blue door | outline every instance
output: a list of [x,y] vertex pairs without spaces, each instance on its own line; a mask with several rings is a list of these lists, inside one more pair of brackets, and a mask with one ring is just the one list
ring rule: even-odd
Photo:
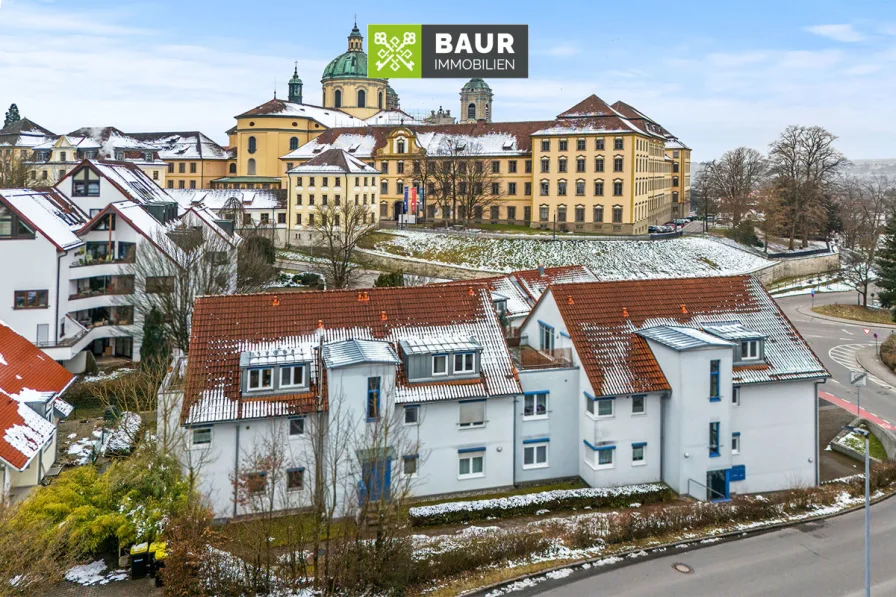
[[362,505],[369,500],[373,501],[390,500],[391,470],[391,459],[385,458],[380,460],[364,462],[362,469],[362,479],[359,483],[359,503]]
[[722,469],[724,470],[707,471],[707,499],[714,502],[730,500],[729,487],[729,469]]

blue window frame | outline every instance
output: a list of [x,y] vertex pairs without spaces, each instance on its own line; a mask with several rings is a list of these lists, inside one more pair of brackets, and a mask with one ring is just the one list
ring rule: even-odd
[[367,421],[374,421],[378,419],[380,414],[380,389],[381,377],[370,377],[368,380],[367,401],[366,405]]
[[710,365],[710,400],[717,401],[721,400],[720,391],[720,360],[711,360]]
[[709,457],[720,457],[720,422],[711,422],[709,425]]
[[539,328],[539,349],[546,351],[552,351],[554,348],[554,327],[546,323],[539,320],[538,322]]

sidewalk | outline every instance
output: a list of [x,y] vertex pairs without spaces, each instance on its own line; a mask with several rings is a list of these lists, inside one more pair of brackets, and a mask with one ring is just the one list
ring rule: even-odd
[[822,314],[812,311],[810,307],[801,306],[794,309],[799,313],[808,317],[830,321],[846,325],[851,325],[860,327],[875,328],[886,328],[896,330],[896,324],[889,324],[869,322],[835,317]]
[[892,386],[896,386],[896,374],[886,365],[881,361],[875,350],[875,346],[870,346],[861,349],[856,353],[856,357],[861,367],[879,379]]

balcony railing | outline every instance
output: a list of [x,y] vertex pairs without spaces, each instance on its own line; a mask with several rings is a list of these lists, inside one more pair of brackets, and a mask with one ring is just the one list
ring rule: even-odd
[[564,348],[549,350],[540,350],[526,345],[520,347],[515,360],[519,369],[538,369],[561,368],[568,368],[573,366],[571,348]]
[[95,265],[112,264],[131,264],[135,262],[134,256],[127,256],[123,258],[112,258],[112,256],[94,257],[88,255],[73,262],[70,265],[71,268]]
[[119,286],[110,286],[103,289],[87,290],[78,292],[69,296],[69,300],[75,300],[92,297],[112,295],[128,295],[134,293],[134,286],[129,286],[125,287]]

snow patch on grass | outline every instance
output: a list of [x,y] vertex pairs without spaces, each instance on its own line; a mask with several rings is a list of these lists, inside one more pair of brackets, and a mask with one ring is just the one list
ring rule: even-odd
[[126,570],[121,570],[107,571],[107,567],[104,561],[100,560],[88,564],[78,565],[71,568],[65,573],[65,579],[70,582],[84,586],[105,585],[112,582],[125,580],[128,576]]

